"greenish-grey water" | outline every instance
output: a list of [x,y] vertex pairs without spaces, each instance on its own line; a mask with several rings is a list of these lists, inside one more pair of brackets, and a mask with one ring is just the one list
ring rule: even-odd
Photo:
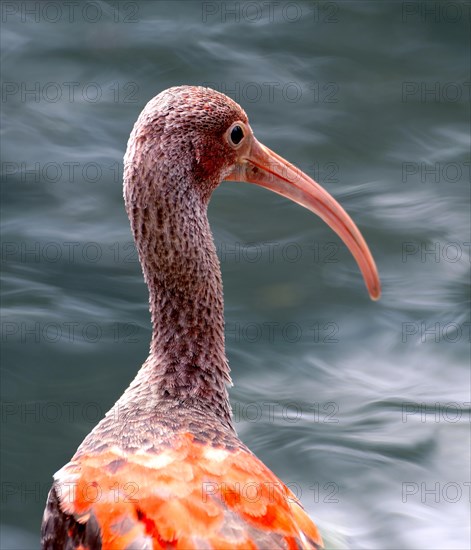
[[275,195],[247,184],[223,183],[211,199],[210,218],[222,266],[225,294],[227,349],[235,385],[231,392],[237,428],[243,441],[298,494],[331,547],[381,549],[470,548],[470,376],[469,372],[470,164],[470,39],[469,2],[85,2],[74,8],[72,2],[2,2],[1,6],[2,96],[2,286],[1,549],[37,549],[39,526],[52,474],[69,459],[80,442],[123,391],[146,356],[150,332],[147,297],[122,202],[122,158],[131,127],[145,103],[159,91],[176,84],[207,84],[230,95],[246,109],[257,138],[318,180],[341,202],[362,230],[377,261],[383,284],[383,297],[379,303],[370,302],[353,259],[334,234],[315,216]]

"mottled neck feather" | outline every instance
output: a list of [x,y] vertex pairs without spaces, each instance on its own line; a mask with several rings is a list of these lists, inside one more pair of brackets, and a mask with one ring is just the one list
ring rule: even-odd
[[163,407],[176,405],[208,412],[212,416],[217,415],[225,425],[232,429],[231,411],[226,386],[231,382],[225,353],[223,299],[220,267],[207,217],[208,195],[201,191],[205,189],[204,182],[192,181],[191,170],[182,170],[175,181],[165,181],[166,173],[143,169],[146,163],[134,163],[126,168],[125,183],[126,205],[145,280],[149,289],[151,318],[153,327],[149,358],[144,367],[148,383],[153,385],[152,393]]

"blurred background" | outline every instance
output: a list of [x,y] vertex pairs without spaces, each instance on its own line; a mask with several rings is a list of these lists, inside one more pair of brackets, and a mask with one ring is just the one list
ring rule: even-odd
[[1,221],[2,225],[1,440],[1,549],[38,549],[41,517],[53,474],[70,459],[80,442],[119,397],[147,356],[150,331],[147,296],[122,201],[122,159],[133,123],[148,100],[167,87],[182,84],[207,85],[231,96],[245,108],[257,138],[317,180],[340,201],[361,229],[377,261],[383,285],[383,297],[377,304],[370,301],[352,256],[323,222],[298,206],[255,186],[226,181],[214,194],[209,213],[221,263],[225,293],[227,351],[235,385],[230,392],[240,438],[299,496],[331,548],[379,549],[466,549],[470,543],[470,321],[469,317],[470,233],[470,33],[469,2],[394,2],[211,2],[58,2],[50,2],[6,1],[1,3],[2,99]]

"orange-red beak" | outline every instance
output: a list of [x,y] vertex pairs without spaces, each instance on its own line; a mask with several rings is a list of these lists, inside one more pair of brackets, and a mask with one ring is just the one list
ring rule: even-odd
[[253,183],[271,190],[307,208],[323,219],[340,237],[354,256],[361,271],[371,299],[378,300],[381,294],[381,286],[377,269],[374,260],[366,243],[357,227],[350,217],[342,207],[333,197],[311,178],[281,157],[260,143],[253,137],[249,152],[226,179]]

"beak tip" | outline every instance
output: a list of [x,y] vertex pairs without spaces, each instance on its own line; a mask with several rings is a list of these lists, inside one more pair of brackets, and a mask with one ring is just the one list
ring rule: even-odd
[[380,286],[376,286],[370,289],[369,290],[369,295],[372,301],[379,301],[380,298],[382,293],[381,288]]

